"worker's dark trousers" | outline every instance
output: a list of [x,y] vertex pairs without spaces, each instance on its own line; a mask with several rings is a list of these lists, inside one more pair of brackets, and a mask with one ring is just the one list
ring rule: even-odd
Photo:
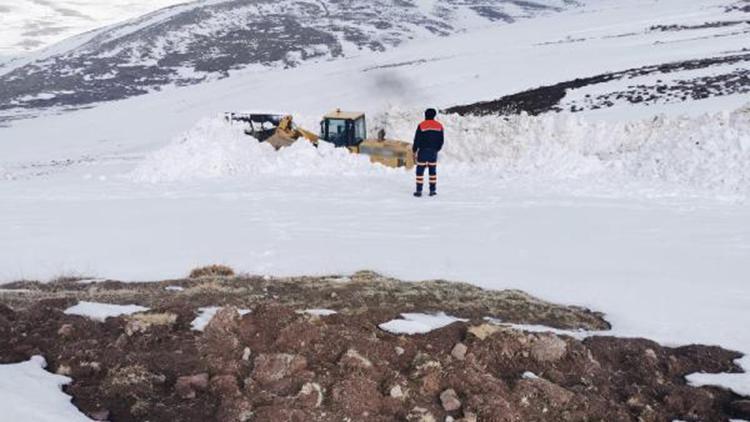
[[436,192],[437,180],[437,171],[438,151],[433,149],[426,148],[424,149],[420,149],[417,153],[416,181],[417,187],[417,192],[422,192],[424,183],[424,173],[426,168],[429,167],[429,176],[430,192]]

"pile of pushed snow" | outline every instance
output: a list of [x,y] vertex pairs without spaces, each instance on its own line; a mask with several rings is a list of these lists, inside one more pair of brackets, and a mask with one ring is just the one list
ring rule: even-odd
[[[674,118],[662,117],[632,122],[592,122],[571,114],[522,115],[506,117],[445,115],[440,117],[446,128],[446,143],[441,159],[447,172],[472,178],[483,177],[485,181],[497,178],[546,183],[557,180],[573,181],[582,188],[608,186],[618,193],[630,184],[644,185],[655,192],[698,191],[746,196],[750,193],[750,112],[746,109],[728,113]],[[367,158],[323,142],[316,148],[306,141],[301,141],[279,151],[244,134],[242,125],[231,125],[219,117],[202,121],[171,144],[147,157],[129,176],[136,181],[157,183],[201,179],[271,175],[278,177],[320,175],[358,175],[389,172],[386,167],[371,164]],[[373,116],[370,128],[385,128],[389,138],[410,140],[421,114],[409,111],[391,111]]]
[[228,123],[222,117],[201,120],[196,126],[180,136],[172,143],[148,156],[129,175],[134,181],[155,183],[217,178],[249,176],[266,174],[282,176],[333,175],[345,175],[387,171],[385,167],[372,165],[367,157],[349,153],[347,149],[335,148],[330,144],[323,142],[317,148],[310,143],[302,140],[278,151],[268,144],[260,142],[244,133],[242,125]]
[[[750,195],[750,113],[746,108],[729,113],[673,118],[661,117],[633,122],[591,122],[571,114],[522,115],[506,117],[445,115],[439,117],[446,129],[446,143],[441,160],[454,171],[481,172],[505,178],[523,178],[535,181],[547,181],[551,179],[585,179],[583,184],[608,182],[618,187],[631,182],[711,191],[723,194]],[[420,115],[414,112],[392,111],[376,117],[379,125],[385,127],[389,136],[410,139]]]
[[8,365],[0,365],[0,407],[4,421],[36,421],[43,422],[64,421],[69,422],[82,421],[90,421],[71,402],[71,397],[62,392],[62,387],[72,382],[70,378],[50,373],[44,370],[48,365],[42,356],[34,356],[29,361],[21,363]]

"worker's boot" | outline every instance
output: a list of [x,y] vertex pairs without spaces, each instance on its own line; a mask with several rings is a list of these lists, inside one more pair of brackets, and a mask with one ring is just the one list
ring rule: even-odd
[[413,195],[416,197],[420,197],[422,196],[422,192],[420,191],[415,191]]
[[432,197],[437,195],[437,192],[435,191],[430,191],[429,196]]

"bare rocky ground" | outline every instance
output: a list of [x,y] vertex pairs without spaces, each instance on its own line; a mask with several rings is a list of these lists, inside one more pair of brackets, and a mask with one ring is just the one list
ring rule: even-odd
[[[541,324],[562,329],[602,331],[610,327],[600,314],[581,308],[557,306],[516,291],[488,292],[466,284],[441,282],[405,283],[366,271],[350,277],[316,277],[271,279],[256,277],[208,277],[152,283],[102,282],[88,285],[70,279],[50,283],[18,282],[0,288],[0,363],[16,363],[40,354],[48,360],[50,370],[70,376],[74,381],[65,389],[78,407],[93,419],[117,421],[639,421],[726,421],[735,417],[750,418],[750,401],[722,389],[687,387],[683,376],[695,372],[737,372],[738,353],[706,346],[666,348],[648,340],[594,336],[581,341],[569,336],[526,332],[506,326],[488,324],[484,317],[495,317],[509,323]],[[377,327],[404,312],[440,312],[468,319],[422,335],[393,335]],[[148,312],[98,321],[62,312],[79,301],[137,304],[151,308]],[[199,307],[223,306],[203,332],[190,329]],[[297,312],[309,308],[337,309],[333,316],[316,316]],[[252,310],[242,317],[238,312],[239,307]],[[184,290],[165,289],[177,285]]]
[[[639,104],[646,105],[679,103],[689,100],[700,100],[708,98],[750,93],[750,71],[741,67],[750,64],[750,55],[745,50],[735,54],[648,66],[592,76],[540,87],[505,96],[495,100],[480,102],[448,108],[444,112],[462,115],[510,115],[524,113],[535,115],[551,112],[569,111],[574,113],[589,110],[605,109],[620,104]],[[666,75],[683,72],[714,68],[727,65],[737,65],[736,70],[718,71],[718,74],[668,82],[659,79],[656,83],[633,83],[626,88],[609,91],[605,85],[613,81],[630,80],[650,76]],[[595,96],[586,95],[581,101],[565,100],[566,96],[577,90],[598,85],[602,86],[603,93]]]

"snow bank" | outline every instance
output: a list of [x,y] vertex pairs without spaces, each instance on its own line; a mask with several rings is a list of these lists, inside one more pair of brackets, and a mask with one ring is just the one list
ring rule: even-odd
[[119,305],[91,302],[79,302],[78,304],[65,310],[64,313],[70,315],[76,315],[88,317],[95,320],[104,321],[110,317],[116,317],[124,315],[131,315],[135,313],[148,311],[149,308],[136,305]]
[[424,334],[449,325],[455,322],[469,320],[453,317],[441,312],[435,315],[419,313],[405,313],[400,316],[404,319],[395,319],[379,325],[379,328],[393,334],[405,334],[409,335],[418,334]]
[[[630,183],[645,183],[659,188],[705,190],[720,194],[737,194],[745,196],[750,192],[750,112],[747,107],[731,113],[723,113],[691,117],[668,118],[663,116],[635,122],[590,122],[578,116],[567,114],[550,114],[539,116],[486,117],[445,115],[439,117],[446,127],[446,144],[442,156],[443,163],[454,172],[481,173],[502,178],[541,182],[564,179],[568,180],[585,179],[584,185],[611,186],[617,192]],[[391,111],[375,117],[378,126],[385,127],[389,136],[410,139],[415,122],[421,118],[419,113],[404,111]]]
[[305,141],[296,142],[291,146],[276,152],[269,144],[261,143],[244,133],[242,124],[228,124],[222,117],[201,120],[196,126],[180,136],[167,146],[151,154],[128,175],[132,180],[151,183],[172,182],[231,177],[244,177],[263,174],[286,176],[335,175],[361,174],[389,170],[383,167],[371,165],[368,158],[349,153],[346,149],[335,148],[323,141],[318,148]]
[[56,422],[63,421],[68,422],[91,421],[72,405],[70,396],[63,393],[62,387],[70,383],[71,379],[63,376],[52,374],[43,369],[48,365],[42,356],[34,356],[29,361],[17,364],[5,365],[0,365],[0,409],[2,409],[2,420],[12,421]]

